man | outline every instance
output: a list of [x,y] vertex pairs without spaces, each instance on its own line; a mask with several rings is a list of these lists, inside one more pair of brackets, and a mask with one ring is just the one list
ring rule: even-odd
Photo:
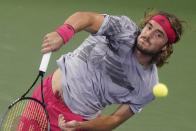
[[[51,130],[59,130],[59,129],[67,131],[85,130],[96,131],[105,131],[112,130],[131,117],[141,111],[143,107],[154,99],[152,91],[153,86],[158,83],[157,66],[161,67],[167,62],[167,58],[171,55],[173,51],[172,44],[180,40],[182,32],[182,26],[179,20],[173,15],[163,12],[154,13],[150,12],[146,13],[143,25],[141,32],[136,24],[132,20],[125,16],[119,16],[103,15],[90,12],[77,12],[68,18],[63,25],[54,32],[47,34],[44,38],[41,52],[44,53],[57,50],[61,48],[63,44],[68,42],[74,34],[82,30],[92,33],[77,49],[70,53],[61,56],[57,61],[59,68],[48,78],[44,82],[44,95],[51,123]],[[100,116],[100,112],[105,106],[111,104],[121,104],[115,112],[110,115]],[[34,97],[40,98],[39,88],[34,92]]]

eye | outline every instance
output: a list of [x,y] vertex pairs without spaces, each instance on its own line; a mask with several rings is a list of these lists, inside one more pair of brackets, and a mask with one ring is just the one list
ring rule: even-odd
[[163,34],[159,33],[158,34],[159,39],[160,38],[164,38]]
[[148,25],[147,27],[149,31],[150,29],[151,31],[152,27]]
[[157,35],[158,38],[162,38],[162,35],[161,34],[157,34]]
[[155,34],[156,38],[163,38],[163,34],[161,34],[161,33],[157,31]]

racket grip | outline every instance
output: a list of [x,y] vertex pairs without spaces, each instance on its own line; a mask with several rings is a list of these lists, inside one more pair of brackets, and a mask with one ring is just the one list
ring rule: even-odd
[[39,68],[39,72],[44,74],[46,72],[50,58],[50,57],[52,53],[53,52],[49,52],[43,55],[41,63]]

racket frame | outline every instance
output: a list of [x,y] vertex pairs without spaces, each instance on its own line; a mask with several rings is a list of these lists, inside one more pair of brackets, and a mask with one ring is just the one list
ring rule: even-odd
[[[4,120],[4,119],[9,111],[14,105],[23,100],[32,100],[37,102],[41,105],[42,105],[43,108],[45,112],[47,118],[48,124],[48,131],[50,131],[50,121],[46,106],[45,107],[45,103],[43,93],[43,78],[45,73],[47,69],[51,54],[53,53],[50,52],[48,53],[47,53],[43,55],[41,63],[39,69],[39,73],[33,83],[28,89],[21,97],[17,99],[8,106],[7,110],[6,110],[1,118],[0,123],[0,129],[1,131],[2,124]],[[29,92],[34,86],[38,80],[39,78],[40,76],[41,78],[41,92],[42,102],[36,99],[37,98],[30,97],[26,97],[26,96]]]

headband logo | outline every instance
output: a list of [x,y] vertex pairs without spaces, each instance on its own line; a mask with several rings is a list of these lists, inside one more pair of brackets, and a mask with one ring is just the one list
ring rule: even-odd
[[159,23],[162,28],[163,28],[167,35],[169,43],[171,44],[175,42],[176,36],[175,30],[173,28],[170,22],[165,16],[159,14],[154,16],[150,19],[155,21],[158,22],[158,25]]
[[165,20],[161,19],[160,18],[160,22],[164,24],[165,22]]

